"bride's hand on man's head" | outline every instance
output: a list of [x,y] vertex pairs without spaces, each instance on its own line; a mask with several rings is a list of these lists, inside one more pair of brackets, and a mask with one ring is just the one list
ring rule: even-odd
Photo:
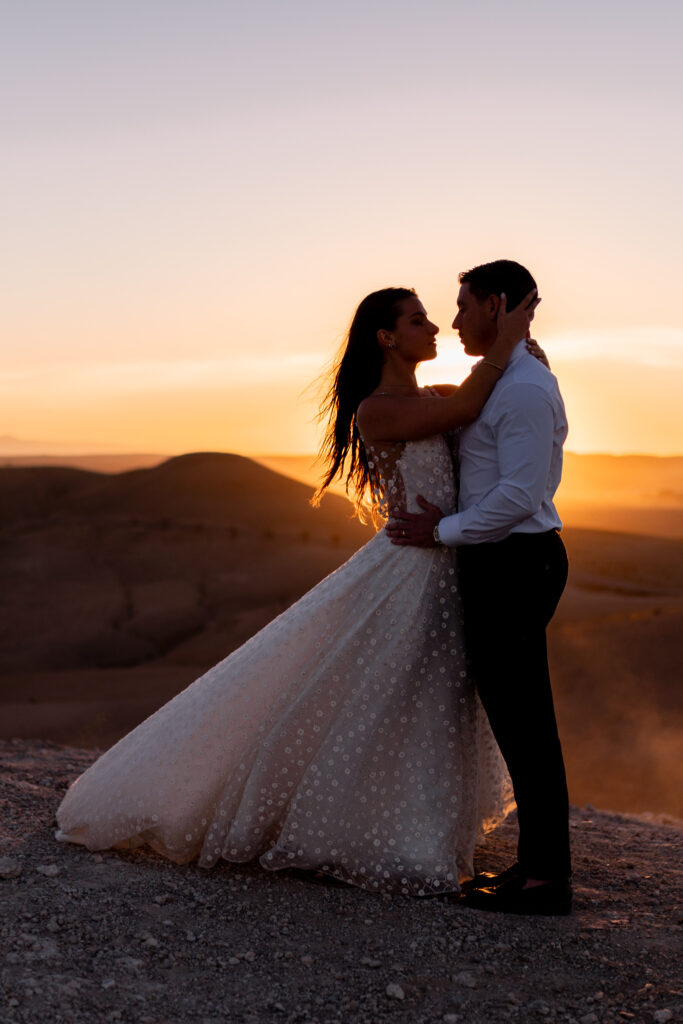
[[507,312],[507,297],[505,293],[501,293],[496,319],[497,328],[499,336],[503,335],[513,342],[528,336],[528,331],[536,309],[541,300],[538,295],[537,289],[533,288],[512,311]]

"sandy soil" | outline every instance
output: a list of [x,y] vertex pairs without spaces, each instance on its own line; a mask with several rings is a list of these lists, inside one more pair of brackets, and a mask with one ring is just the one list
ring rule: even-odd
[[[2,1024],[122,1021],[161,1024],[256,1022],[404,1022],[408,1024],[487,1024],[546,1021],[586,1024],[633,1021],[637,1024],[662,1024],[683,1019],[680,965],[683,833],[678,826],[574,807],[571,820],[575,865],[575,911],[569,918],[527,919],[478,913],[442,900],[370,895],[357,889],[320,884],[304,876],[271,875],[254,866],[222,864],[208,873],[193,866],[177,867],[148,852],[95,854],[52,840],[53,813],[68,783],[90,763],[94,752],[22,741],[0,743],[0,849]],[[480,850],[479,867],[496,870],[514,860],[515,825],[511,820]]]

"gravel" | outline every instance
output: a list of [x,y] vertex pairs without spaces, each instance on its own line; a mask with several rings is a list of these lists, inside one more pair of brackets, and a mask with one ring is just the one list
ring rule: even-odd
[[[668,1024],[683,1020],[680,966],[682,910],[683,836],[680,822],[611,814],[586,808],[572,808],[575,910],[568,918],[529,919],[478,913],[443,900],[369,894],[353,888],[327,885],[297,874],[270,874],[252,865],[221,864],[208,873],[192,865],[178,867],[147,851],[93,853],[53,841],[54,812],[67,785],[93,760],[94,752],[20,740],[0,743],[0,904],[1,975],[0,1024],[119,1021],[146,1024],[236,1024],[243,1022],[399,1024],[531,1024],[535,1022]],[[514,859],[515,827],[511,820],[481,849],[477,867],[496,871]]]

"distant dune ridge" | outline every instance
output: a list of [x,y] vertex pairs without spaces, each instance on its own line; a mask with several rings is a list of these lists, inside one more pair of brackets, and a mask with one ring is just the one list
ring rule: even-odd
[[[593,529],[608,529],[623,532],[683,538],[683,456],[663,457],[641,455],[625,456],[566,453],[562,483],[556,498],[565,524]],[[155,466],[167,460],[168,456],[157,454],[105,454],[41,453],[39,444],[0,438],[0,466],[69,466],[99,472],[114,473]],[[253,458],[261,465],[313,487],[320,479],[320,465],[312,455],[264,455]],[[336,482],[332,487],[332,493],[343,494],[343,486]]]
[[[683,457],[583,455],[565,451],[563,477],[556,499],[563,519],[567,525],[596,529],[683,538]],[[320,468],[313,456],[276,456],[260,456],[259,461],[273,470],[314,485],[320,476]]]
[[[311,488],[241,456],[205,453],[177,457],[153,466],[109,475],[66,466],[0,466],[0,605],[0,737],[25,736],[93,747],[108,745],[211,665],[225,656],[344,560],[373,533],[351,518],[346,500],[329,494],[318,511],[309,506]],[[683,708],[679,694],[680,638],[683,631],[683,545],[676,539],[570,528],[564,531],[572,566],[570,584],[551,629],[551,653],[560,722],[566,749],[572,800],[618,810],[683,816],[680,745],[683,734]]]

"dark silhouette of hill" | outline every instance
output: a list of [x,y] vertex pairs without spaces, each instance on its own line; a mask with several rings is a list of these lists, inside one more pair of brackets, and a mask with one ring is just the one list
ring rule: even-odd
[[309,488],[237,455],[199,454],[173,458],[159,466],[110,476],[61,467],[0,469],[0,561],[7,594],[0,630],[0,670],[57,670],[89,667],[112,668],[139,664],[169,654],[196,664],[220,658],[332,570],[372,534],[370,530],[350,518],[348,502],[329,495],[317,511],[309,506]]
[[0,521],[9,522],[19,519],[54,515],[112,520],[123,517],[136,517],[144,519],[195,520],[233,525],[248,529],[277,528],[278,532],[311,529],[319,536],[330,530],[357,541],[369,535],[364,527],[351,517],[348,503],[334,495],[329,495],[318,511],[309,507],[310,488],[299,482],[279,475],[249,459],[238,455],[218,453],[194,453],[168,459],[159,465],[115,474],[107,474],[66,467],[0,467]]
[[[0,468],[0,701],[2,708],[0,736],[21,735],[89,745],[107,745],[211,665],[220,660],[350,556],[373,532],[350,518],[348,501],[330,494],[317,511],[308,504],[312,488],[240,456],[207,453],[176,457],[156,466],[112,475],[58,466]],[[564,533],[571,560],[570,582],[551,629],[550,644],[561,729],[564,735],[573,800],[623,810],[668,812],[683,816],[681,765],[677,752],[683,731],[680,691],[680,638],[683,632],[683,544],[668,538],[569,528]]]

